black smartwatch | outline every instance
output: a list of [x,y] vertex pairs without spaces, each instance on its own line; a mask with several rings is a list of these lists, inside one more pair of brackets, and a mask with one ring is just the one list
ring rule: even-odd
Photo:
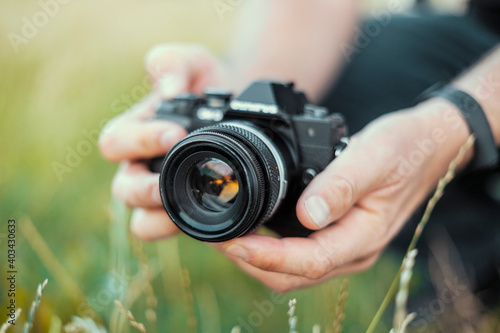
[[417,99],[418,103],[433,97],[440,97],[445,99],[452,103],[458,108],[465,119],[471,132],[475,137],[475,152],[474,157],[469,166],[471,171],[486,169],[491,169],[497,167],[499,162],[499,152],[496,146],[494,138],[486,116],[482,108],[476,100],[468,94],[449,85],[438,83],[425,90]]

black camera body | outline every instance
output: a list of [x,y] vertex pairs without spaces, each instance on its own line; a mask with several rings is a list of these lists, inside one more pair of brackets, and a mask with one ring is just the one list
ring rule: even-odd
[[268,81],[256,81],[249,85],[240,95],[232,100],[229,92],[218,90],[206,90],[204,97],[186,93],[161,103],[154,118],[176,122],[187,129],[190,134],[176,144],[165,158],[152,160],[152,170],[160,173],[160,192],[165,209],[174,223],[187,234],[200,240],[214,242],[225,241],[248,233],[261,224],[283,236],[306,236],[312,232],[301,225],[296,216],[295,207],[300,194],[316,174],[322,171],[347,145],[347,128],[341,114],[331,113],[325,108],[308,104],[304,93],[293,90],[293,84]]

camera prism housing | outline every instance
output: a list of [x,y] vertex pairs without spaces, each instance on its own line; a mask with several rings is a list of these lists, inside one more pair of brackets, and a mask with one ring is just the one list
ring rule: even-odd
[[199,240],[211,242],[226,241],[249,233],[261,224],[283,236],[308,236],[312,231],[302,226],[296,216],[295,208],[298,198],[315,175],[323,170],[347,146],[347,129],[343,117],[337,113],[331,113],[325,108],[308,104],[304,93],[294,90],[293,83],[283,83],[271,81],[256,81],[249,85],[240,95],[233,99],[230,92],[219,90],[207,90],[203,96],[186,93],[162,102],[157,109],[155,118],[175,122],[187,129],[190,134],[176,144],[164,158],[152,160],[151,169],[160,173],[160,192],[164,207],[170,218],[183,232]]

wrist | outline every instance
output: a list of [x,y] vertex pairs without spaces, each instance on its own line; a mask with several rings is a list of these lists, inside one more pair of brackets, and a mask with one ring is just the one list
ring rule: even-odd
[[500,148],[500,89],[494,86],[499,83],[491,81],[485,80],[479,80],[479,82],[473,82],[470,80],[460,80],[452,85],[473,97],[483,110],[494,138],[496,146]]
[[[431,157],[436,167],[441,174],[446,171],[450,163],[456,156],[471,134],[467,123],[461,112],[454,104],[443,98],[435,97],[421,103],[416,106],[413,111],[418,120],[421,131],[421,140],[430,140],[434,146],[435,150]],[[458,167],[460,169],[466,166],[472,159],[474,152],[470,149]]]
[[500,84],[499,80],[500,66],[499,56],[500,52],[500,48],[497,47],[481,60],[478,65],[466,72],[460,77],[452,83],[453,86],[463,91],[473,97],[483,110],[487,119],[497,147],[500,147]]

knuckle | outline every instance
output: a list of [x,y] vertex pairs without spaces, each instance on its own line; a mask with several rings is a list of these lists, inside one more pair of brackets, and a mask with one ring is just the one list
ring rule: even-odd
[[[150,201],[151,196],[147,197],[146,193],[152,193],[153,189],[153,184],[149,184],[145,185],[134,183],[130,183],[130,188],[124,189],[122,196],[124,198],[124,202],[127,206],[132,207],[140,207],[142,206],[147,207],[151,207],[153,206]],[[149,188],[151,192],[146,192]]]
[[321,261],[314,259],[310,260],[308,260],[308,262],[305,266],[303,271],[303,275],[308,278],[311,279],[315,280],[323,278],[330,270],[330,266],[329,261]]
[[[338,213],[347,211],[353,204],[355,199],[356,187],[353,181],[341,176],[337,176],[332,177],[324,182],[327,185],[322,185],[320,186],[330,207],[336,207],[333,209],[334,213]],[[340,216],[334,216],[335,219]]]
[[139,199],[140,199],[136,192],[134,191],[127,191],[122,194],[124,204],[129,207],[138,207]]
[[137,150],[150,154],[155,153],[162,150],[161,143],[161,139],[159,134],[155,131],[146,131],[142,135],[138,135],[137,138],[137,142],[139,149]]
[[279,262],[272,258],[266,257],[268,256],[263,256],[258,262],[254,263],[253,264],[263,270],[268,271],[276,271],[279,266]]
[[344,204],[348,204],[352,202],[354,197],[355,189],[354,183],[350,180],[344,177],[341,177],[337,176],[339,177],[334,178],[331,184],[332,189],[337,193],[341,193],[340,194],[344,200],[343,199]]

